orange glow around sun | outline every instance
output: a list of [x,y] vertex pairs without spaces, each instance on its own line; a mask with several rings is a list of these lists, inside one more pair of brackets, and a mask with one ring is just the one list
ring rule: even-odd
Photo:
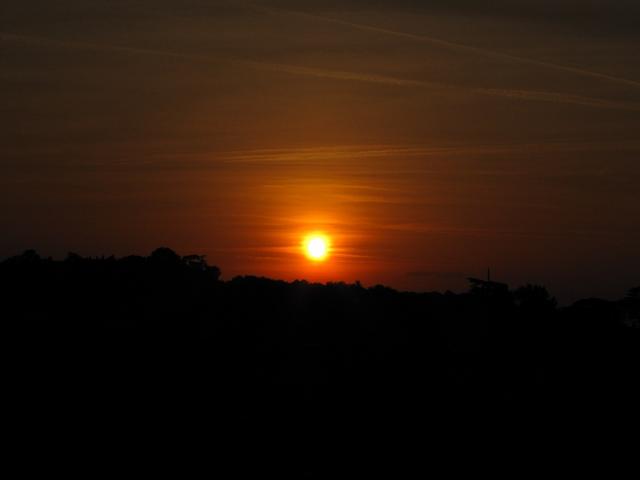
[[321,262],[326,260],[329,256],[331,243],[330,238],[326,235],[322,233],[312,233],[305,237],[302,244],[303,250],[308,259],[315,262]]

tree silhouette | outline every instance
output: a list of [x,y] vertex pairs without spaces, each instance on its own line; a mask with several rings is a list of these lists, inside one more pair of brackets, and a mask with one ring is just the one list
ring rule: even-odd
[[640,289],[636,287],[621,301],[589,299],[562,308],[543,286],[528,284],[511,291],[505,283],[471,279],[469,293],[404,293],[382,285],[371,287],[341,282],[318,284],[305,281],[287,282],[248,276],[220,282],[220,268],[209,265],[203,255],[180,256],[166,246],[144,256],[85,258],[71,252],[63,262],[43,259],[32,249],[0,263],[1,312],[4,323],[26,327],[32,340],[41,339],[30,359],[42,367],[69,351],[82,375],[74,380],[76,386],[103,373],[114,380],[113,388],[126,398],[122,385],[136,386],[144,382],[157,382],[159,391],[192,392],[207,401],[228,396],[228,412],[249,399],[266,403],[269,395],[282,404],[294,391],[317,403],[309,411],[322,412],[326,405],[320,398],[334,398],[360,406],[375,404],[379,412],[440,412],[464,400],[487,409],[496,400],[514,402],[539,402],[541,397],[583,399],[588,388],[590,401],[606,401],[594,392],[625,391],[628,396],[637,375],[629,359],[640,349]]
[[166,247],[162,247],[153,251],[150,257],[150,262],[158,264],[167,266],[171,265],[175,266],[181,264],[181,259],[179,255],[172,250]]
[[36,251],[32,249],[26,250],[20,255],[5,260],[5,263],[20,266],[38,265],[42,260]]
[[538,285],[527,284],[516,289],[513,293],[514,298],[517,306],[523,310],[529,312],[536,314],[547,314],[553,311],[557,306],[557,302],[555,298],[551,296],[545,287]]

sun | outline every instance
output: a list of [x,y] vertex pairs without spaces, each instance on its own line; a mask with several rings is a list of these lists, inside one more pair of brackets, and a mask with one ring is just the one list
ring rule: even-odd
[[305,237],[303,241],[303,249],[306,256],[312,261],[319,262],[326,260],[328,258],[330,251],[330,240],[328,236],[320,233],[313,233]]

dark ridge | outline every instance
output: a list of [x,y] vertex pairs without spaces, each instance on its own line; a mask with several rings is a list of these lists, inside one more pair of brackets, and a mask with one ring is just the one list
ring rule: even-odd
[[549,412],[575,412],[577,407],[605,409],[638,403],[637,358],[640,336],[640,288],[634,288],[620,301],[586,299],[562,309],[544,287],[530,284],[513,290],[503,283],[471,279],[468,293],[407,293],[380,286],[366,288],[359,284],[287,282],[247,276],[221,282],[219,269],[198,255],[180,256],[168,248],[157,249],[149,257],[83,258],[71,252],[64,261],[40,258],[34,250],[0,262],[0,287],[13,399],[29,412],[28,421],[49,422],[52,418],[96,415],[107,422],[151,422],[169,422],[177,416],[188,422],[230,422],[235,425],[264,421],[270,428],[325,432],[349,423],[358,425],[359,432],[410,425],[450,432],[458,426],[513,417],[530,425],[545,419]]

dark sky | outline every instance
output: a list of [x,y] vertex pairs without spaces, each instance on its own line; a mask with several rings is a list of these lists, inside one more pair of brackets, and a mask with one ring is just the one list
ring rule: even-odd
[[[244,273],[289,279],[362,281],[418,290],[464,289],[466,275],[481,275],[491,265],[496,278],[514,284],[542,282],[564,301],[594,295],[617,298],[640,280],[640,248],[640,2],[628,0],[414,1],[315,0],[299,1],[5,0],[0,6],[0,258],[34,247],[42,254],[61,258],[70,250],[85,255],[146,253],[163,244],[183,254],[202,253],[221,267],[225,278]],[[310,231],[323,231],[332,238],[333,250],[328,262],[312,265],[300,252],[300,240]]]

